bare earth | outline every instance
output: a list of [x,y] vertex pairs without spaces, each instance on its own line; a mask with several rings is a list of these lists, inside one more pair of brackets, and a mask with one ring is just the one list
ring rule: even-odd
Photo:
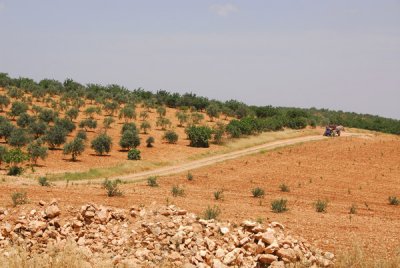
[[[0,206],[11,207],[10,192],[25,190],[33,204],[42,199],[48,201],[53,198],[58,198],[61,207],[78,206],[90,202],[125,208],[134,205],[157,203],[172,203],[200,215],[208,205],[217,205],[222,209],[221,219],[239,222],[244,219],[255,219],[274,220],[284,223],[288,229],[296,235],[300,235],[324,250],[336,252],[342,251],[350,247],[355,240],[361,242],[371,255],[384,257],[393,255],[400,246],[400,207],[388,205],[388,196],[400,196],[400,138],[388,135],[344,137],[310,142],[246,156],[199,168],[191,171],[194,176],[193,182],[186,179],[186,172],[158,178],[159,187],[148,187],[145,181],[134,184],[124,184],[120,187],[125,193],[123,197],[107,198],[100,185],[88,183],[81,185],[63,183],[49,188],[37,186],[10,183],[10,179],[0,184]],[[281,214],[271,213],[270,202],[278,198],[287,198],[289,211]],[[327,213],[316,213],[312,204],[318,199],[329,200]],[[251,189],[262,186],[266,191],[266,196],[260,199],[251,197]],[[185,197],[172,197],[171,192],[172,185],[179,185],[185,189]],[[217,190],[224,190],[224,201],[215,201],[212,194]],[[285,193],[280,191],[279,186],[282,182],[290,186],[290,192]],[[356,207],[356,214],[348,214],[353,203]],[[24,210],[29,209],[29,204],[17,208]]]

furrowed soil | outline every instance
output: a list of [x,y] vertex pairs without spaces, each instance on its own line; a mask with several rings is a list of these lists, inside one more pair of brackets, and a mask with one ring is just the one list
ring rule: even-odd
[[[31,203],[36,203],[40,200],[48,201],[53,198],[57,198],[61,207],[78,206],[90,202],[124,208],[134,205],[148,205],[154,202],[162,204],[173,204],[201,215],[207,207],[217,205],[221,210],[220,219],[233,221],[239,223],[245,219],[283,222],[289,231],[297,236],[301,236],[322,249],[338,253],[351,248],[354,242],[361,243],[371,257],[384,258],[393,256],[400,247],[400,206],[389,205],[388,196],[400,196],[400,137],[387,135],[372,135],[368,137],[342,137],[309,142],[230,160],[191,171],[194,180],[188,181],[186,173],[158,178],[159,187],[148,187],[146,181],[119,185],[124,194],[120,197],[108,198],[101,185],[88,183],[79,185],[72,182],[50,187],[33,186],[31,181],[9,178],[0,183],[0,206],[12,207],[10,194],[15,191],[26,191]],[[271,201],[280,198],[287,199],[288,212],[277,214],[271,211]],[[317,213],[312,205],[319,199],[328,201],[327,213]],[[252,198],[251,190],[257,187],[263,188],[266,193],[264,198]],[[184,197],[173,197],[170,190],[176,185],[184,189]],[[213,192],[223,189],[223,200],[214,200]],[[289,188],[290,192],[282,192],[278,186],[285,183]],[[16,208],[28,211],[30,204]],[[355,206],[355,214],[350,214],[351,206]]]

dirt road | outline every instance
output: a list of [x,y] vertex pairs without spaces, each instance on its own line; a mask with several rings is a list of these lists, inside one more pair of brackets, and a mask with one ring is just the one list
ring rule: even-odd
[[[165,167],[148,171],[140,172],[117,177],[110,179],[115,179],[117,178],[123,181],[131,182],[138,181],[145,179],[151,176],[162,176],[176,174],[189,171],[198,168],[210,165],[232,159],[260,152],[266,150],[272,150],[278,148],[297,144],[301,143],[314,141],[321,140],[327,138],[320,135],[316,136],[309,136],[276,141],[228,153],[220,155],[213,156],[177,165]],[[73,183],[84,184],[89,182],[94,183],[98,183],[104,181],[105,177],[93,180],[81,180]]]

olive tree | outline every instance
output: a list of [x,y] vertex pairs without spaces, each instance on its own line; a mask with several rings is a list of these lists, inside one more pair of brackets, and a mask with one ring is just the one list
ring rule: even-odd
[[105,153],[109,153],[111,150],[112,145],[112,141],[111,137],[104,133],[97,136],[97,137],[93,139],[91,143],[91,147],[98,155],[102,155]]
[[48,149],[45,145],[44,147],[42,143],[40,140],[35,140],[37,141],[34,141],[28,145],[27,150],[30,160],[32,161],[34,165],[36,165],[39,158],[43,160],[48,157]]
[[159,116],[160,117],[164,117],[166,114],[166,108],[163,106],[158,106],[156,110],[156,111]]
[[137,128],[135,123],[131,122],[132,123],[124,123],[121,130],[121,134],[122,134],[126,131],[130,131],[137,132]]
[[186,112],[182,111],[177,111],[176,113],[176,117],[177,117],[179,121],[179,125],[177,126],[183,127],[183,123],[184,124],[187,122],[188,118],[188,116]]
[[17,125],[22,128],[25,128],[31,125],[34,120],[35,122],[35,118],[26,113],[22,113],[17,120]]
[[152,128],[151,127],[151,126],[149,122],[147,121],[143,121],[140,126],[140,129],[143,130],[144,135],[145,134],[147,134],[147,130]]
[[18,128],[14,128],[9,138],[8,139],[8,144],[11,146],[18,147],[22,147],[29,143],[31,140],[31,138],[28,133],[25,129]]
[[119,119],[120,119],[124,118],[125,122],[128,122],[129,120],[136,119],[136,113],[134,108],[127,106],[125,106],[125,107],[121,109],[119,115]]
[[8,140],[11,134],[15,128],[15,127],[7,118],[1,117],[0,118],[0,138],[4,138],[7,143],[8,141]]
[[118,108],[119,106],[117,102],[113,101],[109,102],[105,102],[105,103],[103,107],[103,108],[107,114],[109,116],[113,116],[115,112]]
[[0,145],[0,167],[2,163],[5,159],[6,154],[7,156],[8,151],[7,147],[2,145]]
[[212,131],[209,127],[205,126],[191,126],[186,129],[186,132],[188,137],[190,141],[190,146],[195,147],[202,147],[206,148],[209,147],[209,140],[211,137]]
[[115,121],[113,117],[109,116],[108,116],[104,118],[103,121],[103,128],[106,129],[106,130],[111,128],[111,126]]
[[125,131],[122,135],[119,144],[124,150],[130,150],[131,148],[135,148],[140,145],[140,140],[139,136],[135,130],[135,132],[131,131]]
[[58,117],[58,113],[52,109],[43,109],[39,112],[38,117],[39,119],[47,123],[54,122],[55,122],[56,118]]
[[88,129],[95,129],[97,126],[97,121],[93,119],[87,118],[89,119],[85,119],[81,121],[80,120],[79,126],[80,128],[84,128],[87,133]]
[[46,141],[50,148],[50,149],[54,149],[57,147],[58,147],[66,142],[68,131],[63,128],[63,127],[56,125],[47,130],[46,133],[44,137],[44,141]]
[[40,136],[44,135],[47,129],[48,124],[40,120],[35,120],[29,124],[28,131],[32,134],[34,135],[35,139],[39,138]]
[[63,153],[64,155],[68,155],[70,154],[72,158],[72,161],[76,161],[77,157],[78,156],[82,154],[84,152],[85,148],[84,140],[78,137],[76,137],[71,141],[65,144],[63,149]]
[[214,103],[210,104],[206,109],[206,112],[210,119],[210,121],[214,121],[214,118],[218,118],[220,113],[220,108],[215,104]]
[[10,104],[10,99],[8,97],[4,95],[0,95],[0,112],[4,112],[4,108],[7,108]]
[[146,120],[149,116],[149,115],[147,111],[141,111],[139,116],[142,120],[142,121]]
[[25,103],[18,101],[14,102],[13,102],[10,110],[8,114],[13,119],[23,113],[26,113],[28,109],[28,105]]
[[172,144],[176,144],[178,140],[179,136],[178,135],[175,131],[171,130],[167,130],[169,131],[166,131],[163,137],[163,139],[167,141],[168,143]]
[[76,119],[77,118],[79,114],[79,110],[77,108],[73,107],[71,108],[68,110],[67,110],[65,114],[66,116],[67,117],[72,121]]
[[167,118],[163,117],[159,117],[156,122],[156,125],[157,127],[160,126],[162,130],[165,130],[167,126],[171,126],[171,121]]

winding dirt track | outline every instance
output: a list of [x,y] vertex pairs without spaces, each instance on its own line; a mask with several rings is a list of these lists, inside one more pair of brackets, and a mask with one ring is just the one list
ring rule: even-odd
[[[162,176],[176,174],[188,171],[194,169],[214,164],[228,160],[233,159],[267,150],[271,150],[282,147],[299,144],[301,143],[322,140],[327,138],[321,135],[308,136],[277,141],[271,142],[224,154],[220,155],[213,156],[177,165],[165,167],[148,171],[146,171],[115,177],[123,181],[129,182],[133,182],[142,180],[151,176]],[[98,183],[102,182],[106,178],[100,178],[93,180],[81,180],[77,183],[81,184],[90,182],[93,183]],[[345,136],[366,136],[362,134],[350,133],[346,133]]]

